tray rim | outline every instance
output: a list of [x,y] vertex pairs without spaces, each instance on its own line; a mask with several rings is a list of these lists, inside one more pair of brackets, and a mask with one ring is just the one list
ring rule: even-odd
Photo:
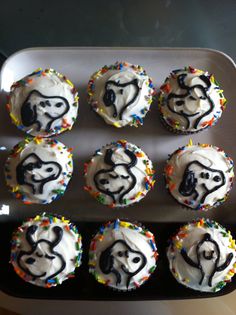
[[1,75],[1,77],[4,70],[4,69],[11,60],[12,59],[21,54],[27,52],[43,50],[44,51],[50,51],[58,49],[61,50],[72,50],[76,51],[76,50],[80,51],[87,50],[98,50],[100,51],[105,50],[109,50],[113,51],[117,50],[121,51],[122,50],[128,50],[132,51],[134,50],[147,51],[156,51],[154,50],[163,51],[172,51],[170,50],[179,51],[199,51],[206,52],[221,56],[222,57],[227,59],[236,70],[236,62],[233,60],[234,59],[224,52],[220,50],[210,48],[200,47],[151,47],[144,47],[134,46],[130,47],[126,46],[122,47],[121,46],[117,47],[117,46],[112,47],[106,46],[40,46],[38,47],[29,47],[21,49],[11,54],[4,62],[2,66],[0,71]]

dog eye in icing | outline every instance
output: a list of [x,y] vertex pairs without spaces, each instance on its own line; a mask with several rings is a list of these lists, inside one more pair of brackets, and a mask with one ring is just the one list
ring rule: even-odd
[[64,104],[62,102],[56,103],[55,107],[56,106],[58,108],[59,108]]
[[41,101],[40,104],[41,107],[45,108],[46,106],[45,102]]
[[38,253],[39,252],[36,252],[36,256],[41,258],[42,256],[43,258],[43,255]]
[[122,251],[118,251],[117,255],[120,257],[123,257],[123,252]]
[[32,163],[30,163],[26,165],[25,168],[26,170],[31,171],[34,169],[34,164]]
[[123,89],[121,89],[119,90],[120,94],[123,94]]
[[128,179],[130,176],[129,175],[125,176],[126,175],[122,175],[120,176],[124,179]]
[[110,177],[114,179],[116,179],[120,176],[117,175],[109,174],[109,178]]

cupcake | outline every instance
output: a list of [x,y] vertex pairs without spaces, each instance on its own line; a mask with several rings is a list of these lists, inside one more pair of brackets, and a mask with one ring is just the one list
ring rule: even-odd
[[7,185],[12,193],[26,204],[34,203],[47,204],[63,195],[71,178],[73,169],[73,164],[71,150],[59,141],[49,139],[41,138],[27,139],[19,143],[14,147],[7,160],[5,166],[5,173]]
[[9,98],[9,102],[7,105],[8,110],[13,123],[21,130],[31,135],[36,136],[47,137],[59,134],[64,131],[71,129],[76,119],[78,110],[78,96],[73,84],[66,77],[52,69],[43,70],[40,68],[16,82],[12,85]]
[[13,234],[11,245],[11,263],[16,273],[24,280],[35,285],[48,288],[61,284],[65,280],[74,277],[75,268],[80,266],[81,263],[82,249],[81,237],[75,225],[63,217],[59,217],[47,214],[43,214],[29,219],[22,224]]
[[167,187],[171,195],[181,204],[187,207],[197,210],[207,210],[223,203],[227,198],[231,189],[234,175],[232,159],[222,150],[217,147],[207,144],[203,144],[193,145],[191,141],[188,145],[180,148],[173,153],[169,158],[166,164],[164,172]]
[[85,163],[84,171],[86,183],[85,189],[102,204],[112,207],[125,207],[141,200],[154,185],[154,171],[152,167],[152,163],[144,152],[135,145],[124,140],[120,140],[107,145],[99,150],[96,151],[90,162]]
[[195,69],[189,66],[183,69],[175,70],[166,78],[165,83],[160,87],[159,102],[159,108],[162,121],[169,131],[176,133],[184,134],[195,133],[216,124],[226,106],[226,100],[224,97],[222,89],[220,88],[213,75],[201,70]]
[[236,251],[235,240],[233,240],[230,232],[216,222],[204,218],[185,225],[181,227],[177,234],[170,240],[170,244],[167,251],[167,258],[168,256],[170,270],[177,281],[187,287],[198,291],[207,292],[216,292],[222,289],[231,279],[236,272]]
[[125,62],[117,62],[114,64],[109,66],[105,66],[93,74],[90,79],[88,85],[88,101],[91,105],[94,111],[98,113],[103,118],[107,124],[112,125],[119,128],[128,125],[137,127],[143,124],[143,119],[148,111],[152,102],[154,91],[152,82],[142,67]]
[[119,291],[128,291],[140,287],[150,276],[154,271],[156,267],[156,261],[158,256],[154,236],[151,232],[137,225],[117,219],[116,221],[107,223],[99,229],[99,231],[91,241],[89,253],[89,272],[94,275],[95,279],[100,283]]

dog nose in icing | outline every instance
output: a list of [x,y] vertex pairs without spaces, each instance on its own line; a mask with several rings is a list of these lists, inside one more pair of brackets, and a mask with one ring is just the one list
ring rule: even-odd
[[28,260],[25,261],[25,263],[30,265],[34,264],[35,260],[34,258],[30,257],[26,259]]
[[99,181],[101,185],[109,184],[109,181],[108,180],[103,178],[104,179],[100,179]]
[[220,182],[221,181],[221,177],[217,175],[215,176],[214,176],[213,180],[216,182]]

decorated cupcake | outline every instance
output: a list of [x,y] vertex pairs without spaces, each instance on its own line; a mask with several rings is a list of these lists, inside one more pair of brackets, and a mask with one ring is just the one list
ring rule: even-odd
[[31,135],[36,136],[47,137],[58,134],[64,131],[71,129],[76,119],[78,110],[78,96],[73,84],[66,77],[52,69],[43,70],[40,68],[16,82],[12,85],[8,103],[7,106],[13,123],[21,130]]
[[82,250],[81,236],[78,232],[77,227],[68,220],[63,217],[59,217],[47,214],[44,213],[26,221],[13,233],[11,251],[11,263],[13,266],[16,273],[24,280],[35,285],[48,288],[61,284],[65,280],[74,277],[75,268],[80,266],[81,262]]
[[114,64],[109,66],[105,66],[92,75],[88,84],[88,101],[91,105],[94,111],[98,113],[103,118],[107,124],[112,125],[119,128],[128,125],[136,127],[143,124],[143,119],[148,111],[152,102],[154,91],[151,79],[147,76],[146,72],[141,66],[135,65],[125,62],[117,62]]
[[193,145],[191,140],[189,145],[180,148],[171,155],[170,156],[165,167],[164,173],[166,180],[167,187],[171,195],[181,204],[187,207],[197,210],[207,210],[223,203],[227,198],[231,189],[234,177],[233,162],[231,158],[222,150],[217,147],[207,144],[203,144]]
[[235,241],[232,237],[230,232],[216,222],[204,218],[182,226],[177,234],[171,239],[167,252],[170,270],[178,282],[192,289],[204,292],[216,292],[222,289],[231,279],[236,272],[236,250]]
[[7,185],[12,193],[26,204],[34,203],[47,204],[63,195],[71,178],[73,169],[73,164],[71,150],[63,144],[56,140],[42,138],[26,139],[19,143],[14,147],[7,160],[5,166],[5,173]]
[[159,108],[162,120],[167,129],[175,133],[181,133],[183,134],[194,133],[216,124],[226,106],[226,100],[224,97],[222,89],[220,88],[213,75],[201,70],[195,69],[189,66],[183,69],[175,70],[166,78],[165,83],[161,86],[161,90],[159,96]]
[[154,171],[152,167],[152,163],[144,152],[135,145],[124,140],[120,140],[107,145],[99,150],[96,151],[90,162],[85,164],[85,169],[84,169],[86,184],[85,189],[102,204],[112,207],[125,207],[141,200],[154,185]]
[[158,255],[156,246],[154,236],[151,232],[137,225],[117,219],[116,221],[107,223],[100,228],[98,232],[92,240],[90,245],[89,258],[89,270],[98,282],[119,291],[128,291],[140,287],[150,276],[154,271],[156,267],[156,262]]

